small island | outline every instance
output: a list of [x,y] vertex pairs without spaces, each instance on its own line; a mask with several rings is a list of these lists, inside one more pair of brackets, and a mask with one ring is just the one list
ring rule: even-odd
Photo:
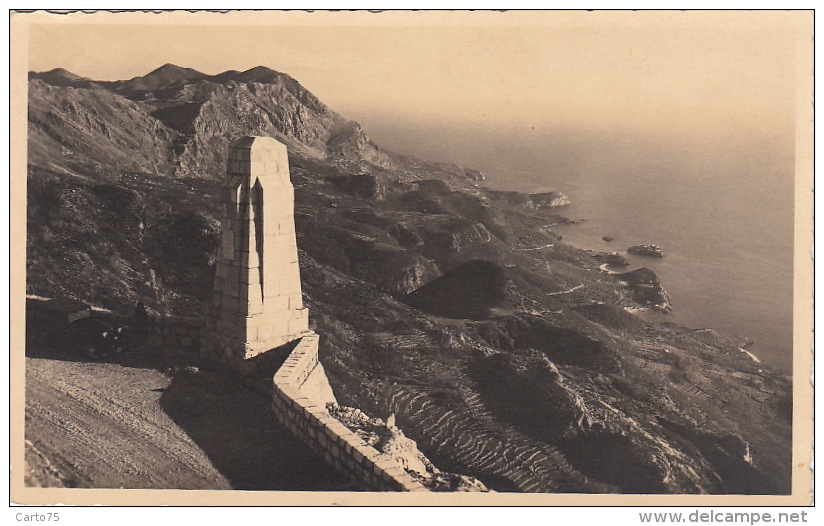
[[635,245],[628,248],[627,252],[631,254],[654,257],[663,257],[663,252],[658,246],[650,244],[645,244],[641,245]]

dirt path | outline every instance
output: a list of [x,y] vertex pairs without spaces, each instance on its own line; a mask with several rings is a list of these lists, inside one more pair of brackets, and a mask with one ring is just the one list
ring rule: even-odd
[[208,371],[168,373],[164,369],[118,363],[102,363],[26,357],[26,485],[55,487],[225,489],[343,490],[351,488],[283,428],[275,423],[264,396],[231,377]]

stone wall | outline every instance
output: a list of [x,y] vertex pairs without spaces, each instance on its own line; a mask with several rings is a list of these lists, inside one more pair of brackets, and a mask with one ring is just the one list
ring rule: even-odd
[[329,414],[325,407],[331,392],[319,387],[320,383],[326,383],[322,367],[318,360],[318,335],[312,334],[303,337],[273,377],[273,408],[277,419],[340,473],[359,483],[371,491],[429,491],[411,476],[393,459],[368,445],[357,435]]
[[149,343],[156,346],[162,346],[179,350],[185,353],[197,354],[200,348],[202,331],[204,324],[202,319],[174,316],[168,316],[152,320],[148,326],[149,338]]

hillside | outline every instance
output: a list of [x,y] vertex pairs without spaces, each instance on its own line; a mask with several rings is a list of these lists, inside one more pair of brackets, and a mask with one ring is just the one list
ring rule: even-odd
[[168,64],[144,77],[81,88],[69,73],[31,75],[29,97],[29,132],[27,292],[45,296],[65,295],[124,312],[140,300],[155,314],[205,315],[220,231],[218,194],[229,142],[245,134],[271,135],[288,144],[296,201],[295,213],[304,295],[314,329],[321,335],[321,358],[339,402],[384,418],[394,412],[398,425],[440,469],[475,476],[497,491],[669,493],[789,493],[791,397],[789,382],[739,351],[739,342],[716,333],[652,320],[642,310],[668,308],[663,284],[646,268],[622,275],[599,270],[605,256],[568,246],[548,225],[566,221],[560,214],[563,194],[530,195],[485,189],[479,172],[459,166],[424,161],[384,151],[357,124],[332,111],[288,75],[262,67],[210,76]]

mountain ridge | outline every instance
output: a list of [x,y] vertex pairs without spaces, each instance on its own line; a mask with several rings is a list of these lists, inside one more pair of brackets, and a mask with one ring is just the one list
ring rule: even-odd
[[[389,156],[372,142],[358,123],[346,119],[327,107],[289,75],[261,66],[241,72],[231,70],[215,75],[207,75],[190,68],[166,64],[149,73],[125,81],[99,82],[57,69],[41,73],[30,72],[30,78],[57,87],[105,89],[138,105],[150,118],[154,118],[178,133],[168,154],[178,159],[175,175],[220,178],[227,154],[225,137],[234,138],[246,135],[269,135],[283,140],[293,150],[308,156],[355,164],[363,160],[379,166],[389,166],[393,164]],[[83,115],[85,120],[104,122],[111,114],[100,114],[92,104],[84,105],[81,94],[75,93],[72,113]],[[65,120],[74,117],[61,115],[62,107],[55,103],[49,113]],[[133,151],[128,155],[140,157],[145,152]],[[53,144],[40,149],[56,149]],[[90,159],[87,165],[94,165],[96,160]]]
[[117,91],[125,93],[139,91],[145,91],[163,88],[175,83],[202,77],[206,77],[207,75],[190,68],[184,68],[170,63],[166,63],[145,75],[134,77],[132,79],[124,81],[116,81],[111,84]]

